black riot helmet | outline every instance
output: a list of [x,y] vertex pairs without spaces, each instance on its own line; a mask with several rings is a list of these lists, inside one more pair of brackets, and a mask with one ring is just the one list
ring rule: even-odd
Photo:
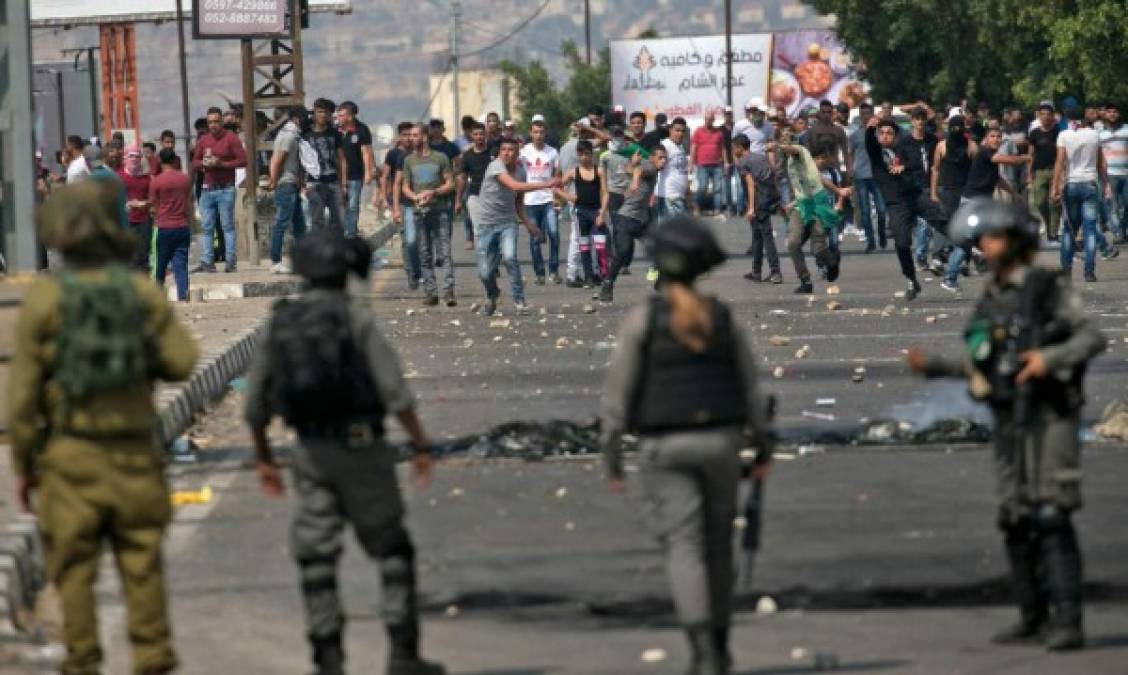
[[975,244],[981,236],[989,233],[1009,235],[1013,243],[1004,264],[1027,258],[1038,250],[1039,240],[1037,226],[1025,204],[1001,202],[988,197],[979,197],[963,203],[952,218],[949,228],[949,238],[958,245]]
[[303,237],[294,247],[293,253],[294,271],[306,279],[311,286],[322,288],[344,288],[347,274],[354,258],[343,232],[336,228],[321,228],[310,234]]
[[724,262],[726,257],[709,226],[699,219],[688,214],[682,214],[666,219],[654,238],[654,251],[655,263],[662,277],[668,280],[688,283]]

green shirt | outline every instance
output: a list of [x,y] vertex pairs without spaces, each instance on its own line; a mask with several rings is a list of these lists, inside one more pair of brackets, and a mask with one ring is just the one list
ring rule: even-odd
[[[452,166],[449,158],[443,153],[432,151],[425,156],[414,153],[405,158],[403,167],[404,179],[415,194],[428,190],[436,189],[444,185],[446,177],[452,175]],[[450,193],[443,195],[436,195],[426,204],[421,207],[417,204],[413,207],[417,213],[425,213],[433,209],[451,209],[453,202]]]

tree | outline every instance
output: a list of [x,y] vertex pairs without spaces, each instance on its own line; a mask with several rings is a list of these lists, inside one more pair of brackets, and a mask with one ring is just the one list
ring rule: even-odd
[[609,107],[611,89],[609,49],[605,47],[598,52],[598,59],[591,65],[587,64],[573,41],[567,40],[561,44],[561,52],[565,60],[565,67],[570,77],[561,89],[554,84],[548,71],[539,60],[534,60],[523,66],[510,60],[503,60],[499,67],[515,84],[518,107],[523,127],[533,114],[544,114],[549,129],[566,129],[584,114],[589,106],[597,104]]
[[1085,100],[1128,99],[1128,52],[1122,48],[1128,29],[1128,4],[1121,0],[1060,0],[1035,4],[1022,0],[811,0],[821,12],[836,14],[840,37],[863,63],[876,98],[904,101],[923,97],[935,102],[953,102],[962,98],[987,99],[997,108],[1014,102],[1029,106],[1042,99],[1071,94]]

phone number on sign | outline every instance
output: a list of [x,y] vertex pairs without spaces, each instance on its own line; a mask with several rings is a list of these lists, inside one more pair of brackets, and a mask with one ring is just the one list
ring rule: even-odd
[[260,11],[281,11],[280,3],[276,0],[203,0],[203,9],[225,11],[229,10],[249,12]]
[[279,17],[275,14],[265,13],[203,13],[203,22],[207,25],[221,25],[225,24],[242,25],[256,24],[273,25],[277,23]]

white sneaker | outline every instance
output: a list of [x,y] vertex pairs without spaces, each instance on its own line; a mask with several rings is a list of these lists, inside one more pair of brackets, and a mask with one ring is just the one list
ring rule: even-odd
[[270,269],[271,273],[281,275],[286,275],[291,274],[290,268],[283,263],[279,262],[271,265]]

